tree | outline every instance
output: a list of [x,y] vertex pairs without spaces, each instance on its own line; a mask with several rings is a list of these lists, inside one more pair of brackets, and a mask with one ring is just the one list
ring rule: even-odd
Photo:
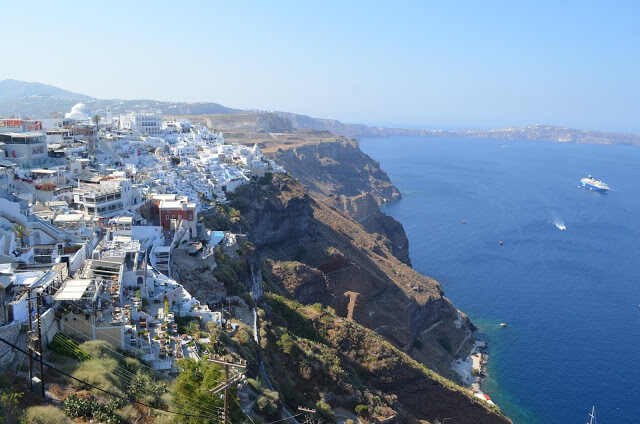
[[4,422],[18,411],[19,401],[23,394],[24,393],[16,392],[10,388],[6,389],[0,389],[0,422]]
[[92,117],[92,121],[95,123],[96,127],[96,134],[98,133],[99,129],[99,122],[101,119],[101,117],[97,114]]
[[[209,415],[203,409],[203,405],[209,410],[220,410],[223,406],[223,400],[220,393],[213,394],[210,390],[224,382],[225,374],[223,366],[203,360],[198,362],[188,359],[184,359],[177,363],[180,371],[177,377],[173,397],[174,407],[180,412],[197,415]],[[231,386],[229,392],[231,398],[236,400],[229,401],[230,423],[243,423],[244,414],[237,401],[237,386]],[[181,417],[180,421],[187,424],[220,423],[219,417],[212,416],[207,418],[191,417]]]
[[16,224],[12,227],[12,231],[20,241],[22,247],[26,246],[25,245],[25,241],[26,237],[30,234],[31,230],[29,228],[22,224]]

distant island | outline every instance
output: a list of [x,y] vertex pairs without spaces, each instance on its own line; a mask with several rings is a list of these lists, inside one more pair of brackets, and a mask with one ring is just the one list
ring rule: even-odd
[[274,132],[280,132],[288,130],[309,129],[330,132],[336,135],[351,138],[400,136],[435,137],[460,137],[484,139],[519,140],[572,143],[640,145],[640,135],[614,132],[584,130],[552,125],[537,125],[484,130],[471,129],[459,130],[415,129],[368,126],[363,124],[345,123],[337,120],[316,118],[291,112],[233,109],[213,102],[167,102],[152,100],[99,99],[65,90],[51,85],[6,79],[0,82],[0,116],[8,117],[18,113],[33,118],[59,117],[62,111],[70,110],[73,105],[80,102],[85,103],[94,113],[103,114],[108,105],[115,114],[130,111],[157,110],[166,115],[182,116],[189,115],[205,116],[215,122],[217,117],[208,115],[225,115],[225,123],[229,122],[228,115],[260,115],[256,117],[266,123],[264,130],[269,133],[269,122],[275,123]]

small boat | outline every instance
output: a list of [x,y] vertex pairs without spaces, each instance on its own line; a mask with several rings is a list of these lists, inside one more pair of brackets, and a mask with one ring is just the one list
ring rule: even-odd
[[499,241],[499,245],[504,245],[504,242],[503,241]]
[[596,424],[595,407],[596,406],[592,406],[592,409],[590,415],[589,413],[590,421],[586,424]]
[[462,224],[466,224],[466,220],[462,220]]
[[500,327],[504,328],[505,326],[506,328],[507,324],[503,322],[504,323],[500,323]]

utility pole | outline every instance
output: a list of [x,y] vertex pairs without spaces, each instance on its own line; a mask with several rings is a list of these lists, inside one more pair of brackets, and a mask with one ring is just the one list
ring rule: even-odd
[[[28,336],[29,366],[29,376],[30,388],[33,393],[33,385],[34,371],[33,362],[34,354],[36,354],[39,362],[40,391],[43,400],[45,399],[43,353],[42,344],[42,330],[41,319],[42,293],[37,293],[36,298],[32,297],[32,288],[30,287],[27,294],[28,308]],[[33,324],[31,309],[33,300],[35,300],[37,327],[37,334]]]
[[45,398],[45,393],[43,365],[42,335],[41,332],[41,318],[40,309],[42,305],[42,294],[40,291],[37,295],[37,318],[38,340],[38,350],[40,366],[40,378],[41,394],[43,401]]
[[228,416],[229,400],[228,385],[229,387],[228,381],[229,383],[229,365],[225,365],[225,378],[224,399],[224,413],[223,424],[227,424],[228,422]]
[[32,328],[31,305],[31,287],[29,287],[27,292],[28,310],[28,336],[27,341],[29,353],[29,377],[30,389],[33,393],[33,359],[31,353],[32,349],[31,342]]
[[298,407],[298,411],[306,413],[305,414],[305,419],[304,424],[313,424],[313,421],[311,416],[316,413],[316,409],[311,409],[300,407]]
[[229,393],[228,388],[234,383],[242,379],[243,375],[239,374],[229,380],[229,372],[231,367],[245,369],[246,367],[246,361],[242,360],[238,362],[228,361],[222,358],[214,356],[209,358],[208,357],[208,362],[217,363],[225,366],[225,382],[222,384],[210,390],[213,393],[217,393],[224,389],[224,411],[223,424],[229,424]]

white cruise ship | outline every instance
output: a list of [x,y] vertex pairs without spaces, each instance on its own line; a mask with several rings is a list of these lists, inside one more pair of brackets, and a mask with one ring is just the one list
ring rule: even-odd
[[590,175],[587,176],[589,177],[581,179],[581,186],[588,189],[603,192],[607,192],[610,188],[607,184],[600,180],[597,180]]

